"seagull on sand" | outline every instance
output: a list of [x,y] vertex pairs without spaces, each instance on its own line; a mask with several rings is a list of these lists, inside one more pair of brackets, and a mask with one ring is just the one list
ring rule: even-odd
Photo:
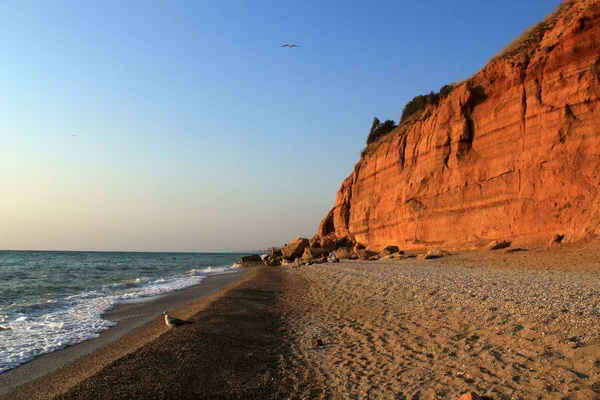
[[289,47],[287,48],[299,47],[298,45],[292,44],[285,44],[281,47]]
[[173,328],[178,327],[184,325],[192,324],[195,322],[184,320],[183,320],[173,317],[169,315],[168,311],[166,311],[161,315],[164,315],[165,322],[168,327]]

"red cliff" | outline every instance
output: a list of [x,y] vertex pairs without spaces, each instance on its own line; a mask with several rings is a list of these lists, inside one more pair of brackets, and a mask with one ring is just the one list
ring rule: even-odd
[[514,43],[512,48],[494,59],[481,71],[456,88],[436,106],[430,106],[414,121],[406,123],[367,148],[351,174],[342,184],[334,207],[318,228],[321,237],[334,233],[339,238],[350,236],[368,248],[377,249],[390,245],[413,248],[441,245],[451,247],[469,247],[483,244],[497,238],[505,238],[521,243],[546,243],[556,233],[566,233],[566,241],[600,233],[600,0],[564,2],[557,11]]

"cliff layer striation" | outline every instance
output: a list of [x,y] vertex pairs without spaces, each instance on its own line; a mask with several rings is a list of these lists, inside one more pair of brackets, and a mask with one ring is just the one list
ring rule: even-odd
[[367,149],[339,190],[334,207],[319,226],[318,236],[349,237],[368,248],[379,249],[389,245],[413,248],[441,245],[451,247],[477,246],[502,236],[523,243],[545,243],[556,233],[564,233],[568,241],[600,233],[600,0],[564,2],[557,11],[526,34],[472,77],[457,87],[437,105],[429,105],[419,117],[399,127]]

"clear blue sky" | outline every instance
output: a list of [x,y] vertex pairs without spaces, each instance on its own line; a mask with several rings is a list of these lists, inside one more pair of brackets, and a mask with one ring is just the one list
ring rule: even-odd
[[[513,39],[557,8],[559,0],[326,1],[322,0],[274,1],[143,1],[123,0],[49,1],[7,0],[0,4],[0,249],[191,251],[248,250],[284,244],[297,236],[311,237],[335,201],[335,194],[358,160],[374,117],[398,121],[405,104],[413,97],[472,76]],[[300,48],[281,48],[284,43],[296,43]]]

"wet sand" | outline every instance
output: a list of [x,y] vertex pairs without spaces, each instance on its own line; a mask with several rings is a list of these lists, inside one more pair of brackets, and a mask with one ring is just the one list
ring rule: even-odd
[[138,328],[87,356],[36,381],[23,385],[5,398],[13,399],[196,399],[200,398],[249,399],[292,398],[282,381],[281,366],[283,360],[288,358],[289,348],[284,340],[281,315],[277,304],[282,282],[281,268],[259,267],[248,269],[245,278],[219,291],[176,310],[175,316],[194,321],[194,324],[170,330],[160,321],[153,321]]
[[66,348],[58,351],[46,354],[16,368],[0,374],[0,396],[5,395],[17,387],[54,371],[116,340],[133,330],[153,320],[159,319],[162,312],[166,310],[173,310],[199,298],[211,295],[220,289],[242,278],[245,273],[242,269],[227,273],[207,276],[200,284],[178,291],[167,293],[163,295],[124,303],[104,314],[104,318],[118,324],[105,331],[101,332],[99,337]]

